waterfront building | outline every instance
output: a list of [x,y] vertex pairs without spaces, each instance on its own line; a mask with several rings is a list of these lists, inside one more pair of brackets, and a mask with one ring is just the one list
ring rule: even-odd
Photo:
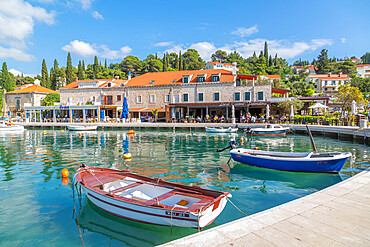
[[207,62],[204,68],[205,69],[222,69],[230,71],[233,71],[233,67],[234,67],[232,64],[224,63],[216,61],[211,61]]
[[312,82],[315,84],[314,88],[316,92],[316,93],[331,94],[337,91],[339,87],[339,86],[350,83],[350,78],[348,75],[339,73],[340,74],[334,74],[328,73],[330,74],[310,74],[305,80],[307,83]]
[[360,65],[356,65],[357,75],[359,77],[366,78],[370,78],[370,64],[362,64]]
[[13,118],[18,118],[25,119],[25,107],[35,106],[38,107],[42,105],[42,101],[48,94],[53,93],[58,93],[58,92],[51,90],[40,85],[40,81],[36,79],[34,84],[27,84],[16,88],[12,91],[5,93],[5,104],[4,108],[7,116],[12,119]]
[[273,85],[274,81],[276,81],[280,82],[281,80],[280,76],[278,75],[259,75],[258,74],[257,79],[261,81],[266,81],[271,84]]

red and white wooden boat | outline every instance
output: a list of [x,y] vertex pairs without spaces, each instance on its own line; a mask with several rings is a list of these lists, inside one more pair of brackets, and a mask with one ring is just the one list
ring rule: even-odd
[[159,225],[185,227],[202,228],[212,223],[215,219],[223,210],[227,202],[227,197],[231,197],[230,193],[206,189],[196,186],[189,186],[171,182],[168,182],[158,178],[153,178],[132,173],[128,171],[94,167],[89,167],[82,165],[75,175],[75,181],[82,189],[90,201],[103,210],[113,215],[130,220],[145,223]]

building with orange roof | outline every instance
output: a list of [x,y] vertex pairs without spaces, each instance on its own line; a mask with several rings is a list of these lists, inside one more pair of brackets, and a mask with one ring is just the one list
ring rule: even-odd
[[210,69],[222,69],[230,71],[234,71],[232,70],[235,69],[237,70],[236,65],[236,63],[234,68],[234,65],[226,63],[224,63],[216,61],[210,61],[208,62],[207,62],[204,68],[205,70]]
[[357,75],[359,77],[366,78],[370,78],[370,64],[362,64],[360,65],[356,65]]
[[27,84],[16,88],[12,91],[6,93],[5,95],[6,109],[8,117],[11,118],[21,117],[24,118],[25,110],[25,106],[41,106],[42,101],[48,94],[53,93],[59,94],[56,91],[43,87],[39,84],[39,80],[35,80],[35,84]]
[[259,83],[256,76],[238,75],[235,69],[231,71],[223,69],[205,69],[203,70],[193,70],[158,72],[147,73],[136,77],[118,81],[113,79],[95,80],[78,80],[60,89],[61,97],[61,104],[67,106],[75,106],[94,105],[99,107],[101,118],[114,119],[119,118],[124,96],[127,98],[131,118],[139,119],[151,115],[153,110],[157,109],[159,113],[158,117],[170,121],[174,115],[176,119],[186,119],[192,116],[199,116],[203,119],[207,116],[223,115],[227,118],[231,119],[247,112],[257,115],[265,112],[268,100],[271,96],[271,85]]
[[326,95],[330,95],[338,90],[339,86],[350,83],[350,77],[346,74],[334,74],[328,73],[330,74],[310,74],[305,80],[307,83],[312,82],[315,84],[314,87],[316,93],[322,93]]

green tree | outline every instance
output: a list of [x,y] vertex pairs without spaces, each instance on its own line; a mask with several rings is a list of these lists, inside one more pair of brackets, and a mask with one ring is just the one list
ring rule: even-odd
[[144,60],[145,66],[145,72],[159,72],[163,70],[163,66],[162,62],[158,57],[151,54]]
[[183,70],[183,58],[181,54],[181,49],[179,52],[179,69],[177,70]]
[[97,75],[100,71],[99,66],[100,68],[99,63],[97,56],[94,57],[93,72],[93,77],[96,78],[97,78]]
[[168,63],[167,65],[166,52],[163,56],[163,60],[162,61],[163,65],[162,66],[162,70],[163,72],[167,71]]
[[50,69],[53,69],[53,74],[50,70],[50,78],[51,84],[50,88],[53,90],[57,90],[57,83],[60,79],[61,81],[61,72],[58,66],[58,63],[56,59],[54,61],[54,66]]
[[65,73],[66,73],[66,83],[69,84],[72,82],[73,82],[74,78],[73,70],[72,66],[72,62],[70,53],[68,53],[67,60],[67,65]]
[[266,66],[269,66],[269,61],[268,48],[267,41],[265,41],[264,48],[264,56],[266,60]]
[[8,71],[6,62],[3,62],[0,79],[1,86],[8,92],[13,90],[14,89],[16,85],[15,84],[14,75],[13,77],[10,75],[13,75],[9,72]]
[[60,94],[56,93],[51,93],[47,95],[43,100],[43,105],[46,106],[53,106],[54,104],[54,102],[60,102]]
[[142,74],[145,67],[144,64],[144,62],[140,61],[139,58],[130,55],[130,56],[125,57],[125,58],[119,65],[120,70],[126,73],[130,72],[134,75],[137,76]]
[[42,63],[41,78],[42,76],[41,82],[41,86],[48,88],[50,88],[50,84],[49,77],[46,64],[45,60],[44,58]]
[[104,67],[107,68],[107,59],[105,59],[105,63]]
[[217,50],[211,57],[212,61],[225,62],[227,60],[228,56],[226,52],[221,50]]
[[304,104],[301,100],[295,99],[297,100],[289,101],[284,101],[278,104],[278,107],[282,110],[283,114],[290,114],[291,108],[292,104],[293,105],[293,109],[295,113],[298,110],[302,109],[302,108]]
[[317,66],[316,64],[317,69],[317,73],[320,74],[326,74],[330,72],[330,66],[329,68],[330,63],[328,57],[328,50],[324,49],[322,49],[322,50],[319,56],[318,55]]
[[202,69],[205,65],[205,63],[203,59],[200,56],[197,50],[193,49],[188,49],[183,55],[184,62],[185,66],[184,67],[189,70],[198,70]]
[[266,65],[266,60],[264,56],[262,56],[258,58],[254,64],[253,71],[255,75],[265,75],[267,74],[266,69],[267,68]]
[[358,106],[361,105],[367,106],[368,102],[360,91],[358,87],[354,87],[349,85],[341,85],[338,89],[338,91],[335,96],[339,102],[341,102],[343,108],[349,109],[351,106],[353,99],[357,104]]
[[364,93],[369,94],[370,92],[370,78],[362,78],[354,77],[356,78],[352,78],[351,82],[351,86],[356,87],[358,87],[361,92]]
[[362,57],[361,55],[361,59],[362,59],[364,64],[366,64],[370,63],[370,52],[365,53]]

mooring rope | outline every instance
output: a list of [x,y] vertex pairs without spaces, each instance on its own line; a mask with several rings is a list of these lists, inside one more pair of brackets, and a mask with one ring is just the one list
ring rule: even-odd
[[[76,221],[78,228],[81,241],[83,247],[84,247],[84,243],[83,239],[82,234],[78,220],[76,207],[75,204],[74,192],[73,195],[73,200],[74,210],[76,213]],[[73,184],[72,186],[74,186]]]
[[225,198],[239,211],[246,216],[249,216],[246,214],[241,210],[227,197]]
[[172,206],[174,207],[171,209],[171,226],[170,239],[169,241],[171,241],[172,237],[172,227],[173,229],[172,221],[172,217],[173,211],[176,206]]

